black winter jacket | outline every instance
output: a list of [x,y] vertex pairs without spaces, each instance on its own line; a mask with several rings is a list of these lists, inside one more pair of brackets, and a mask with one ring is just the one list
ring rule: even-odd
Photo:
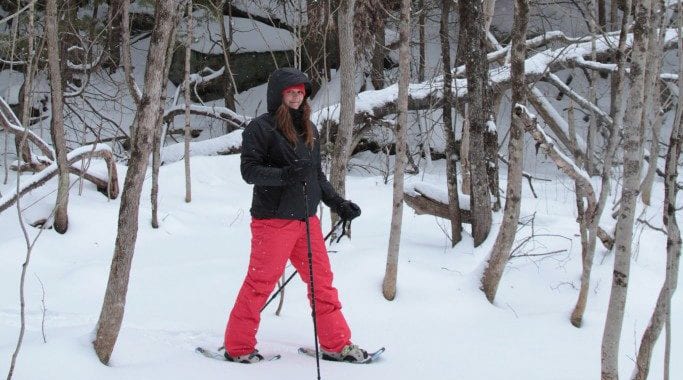
[[[293,68],[277,69],[269,79],[267,94],[268,113],[263,114],[252,120],[242,134],[243,138],[240,169],[243,179],[248,183],[254,185],[251,212],[252,217],[260,219],[277,218],[282,219],[301,219],[314,215],[321,200],[335,211],[343,200],[336,192],[326,178],[321,168],[319,137],[317,129],[313,128],[315,137],[313,149],[309,149],[302,136],[294,148],[277,127],[274,115],[282,100],[281,95],[283,89],[296,84],[305,83],[307,95],[312,87],[304,73]],[[305,214],[303,184],[299,183],[290,184],[283,180],[284,169],[298,159],[309,159],[313,168],[306,179],[306,189],[308,197],[308,215]]]

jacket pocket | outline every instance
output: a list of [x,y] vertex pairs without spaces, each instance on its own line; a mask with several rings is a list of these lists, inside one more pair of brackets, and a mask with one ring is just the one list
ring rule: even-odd
[[267,214],[276,215],[282,196],[283,190],[282,186],[259,186],[255,187],[254,202],[253,207],[262,212]]

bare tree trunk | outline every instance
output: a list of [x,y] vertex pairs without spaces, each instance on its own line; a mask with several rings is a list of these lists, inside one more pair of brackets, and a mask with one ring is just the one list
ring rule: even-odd
[[396,155],[394,171],[392,214],[388,248],[386,270],[383,282],[383,294],[386,300],[394,300],[396,293],[397,274],[402,222],[403,203],[404,172],[406,165],[406,137],[408,105],[408,89],[410,77],[410,52],[409,48],[410,42],[410,0],[402,0],[399,35],[400,42],[399,53],[399,72],[398,95],[398,117],[395,134],[396,138]]
[[[613,75],[612,100],[616,103],[612,105],[613,121],[604,158],[601,179],[601,191],[597,203],[595,214],[592,221],[583,220],[589,224],[589,231],[597,228],[607,200],[607,196],[610,192],[611,184],[610,180],[614,157],[617,148],[626,108],[623,95],[624,91],[626,60],[626,44],[628,35],[628,25],[630,17],[631,0],[626,0],[627,10],[623,16],[618,49],[616,55],[617,73]],[[580,327],[587,303],[594,251],[589,249],[589,256],[583,256],[583,265],[579,295],[570,319],[571,323],[576,327]]]
[[166,66],[167,53],[175,24],[178,20],[177,14],[184,4],[183,0],[175,1],[157,1],[155,13],[155,26],[150,39],[150,45],[145,76],[144,93],[136,117],[138,125],[135,129],[132,137],[131,156],[125,180],[118,220],[118,228],[110,274],[100,316],[98,322],[94,348],[101,362],[108,365],[119,333],[124,313],[130,272],[137,236],[139,203],[153,137],[162,101],[162,83],[167,81],[163,75],[165,71],[158,68]]
[[190,83],[190,66],[191,56],[190,49],[193,39],[193,18],[192,13],[193,5],[193,1],[189,0],[187,7],[187,38],[185,58],[184,90],[185,106],[184,150],[185,182],[186,193],[185,191],[185,202],[190,203],[192,198],[191,185],[191,177],[190,156],[191,126],[190,122],[191,118],[190,111],[191,100]]
[[[13,22],[11,28],[10,34],[11,34],[10,60],[9,69],[10,83],[12,82],[11,77],[14,72],[14,63],[17,44],[18,26],[19,22]],[[3,184],[7,184],[9,176],[9,167],[8,156],[9,150],[8,146],[9,136],[8,129],[5,129],[4,144],[4,151],[5,153],[3,157],[4,177]],[[8,100],[9,96],[9,88],[7,88],[5,96]],[[20,0],[17,0],[17,8],[20,8]],[[27,38],[33,39],[32,34]],[[21,159],[19,157],[17,161],[19,163]],[[0,197],[2,197],[2,192],[0,192]],[[26,77],[25,81],[29,79]],[[15,142],[17,141],[15,138]]]
[[462,240],[462,224],[460,214],[459,197],[457,179],[457,163],[456,159],[458,155],[455,137],[455,131],[452,114],[453,110],[453,76],[450,59],[450,39],[448,26],[450,15],[451,0],[443,0],[440,24],[441,51],[442,57],[444,77],[444,98],[442,110],[443,125],[444,133],[446,137],[446,145],[445,149],[446,157],[446,175],[448,195],[448,204],[449,218],[451,225],[451,242],[453,247]]
[[[166,132],[168,128],[168,123],[163,123],[163,111],[166,99],[167,86],[168,80],[162,82],[160,107],[158,113],[158,119],[156,122],[156,127],[152,147],[152,183],[150,195],[152,210],[151,224],[153,228],[158,228],[159,224],[158,219],[158,203],[159,181],[159,174],[161,163],[161,149],[166,136]],[[175,41],[176,24],[174,24],[171,33],[171,37],[167,51],[166,63],[163,72],[163,78],[168,78],[169,75]]]
[[25,77],[23,86],[23,90],[20,97],[21,115],[21,124],[25,129],[26,132],[22,138],[15,138],[15,145],[17,153],[17,160],[19,164],[23,161],[28,164],[32,163],[32,154],[26,142],[28,135],[32,100],[33,84],[35,73],[35,62],[40,60],[35,57],[35,14],[34,7],[35,3],[30,3],[27,43],[27,56],[25,68]]
[[[350,156],[354,121],[356,92],[355,85],[355,73],[356,69],[355,54],[355,45],[353,32],[354,28],[354,12],[355,0],[341,0],[338,18],[340,62],[341,81],[340,100],[340,117],[331,160],[330,182],[340,196],[345,197],[345,185],[348,161]],[[332,223],[336,223],[336,215],[332,215]]]
[[121,0],[121,13],[122,11],[121,23],[122,58],[123,62],[127,85],[132,98],[137,106],[139,106],[141,96],[141,92],[136,83],[133,75],[132,66],[130,46],[130,25],[129,14],[130,0]]
[[[487,103],[488,99],[488,62],[485,49],[485,35],[483,29],[484,24],[482,6],[481,2],[477,0],[461,0],[459,4],[460,14],[460,27],[467,29],[467,40],[459,42],[465,44],[465,61],[468,91],[468,116],[470,131],[470,147],[483,147],[490,107]],[[492,217],[490,195],[488,187],[488,181],[486,153],[484,149],[469,149],[471,183],[470,187],[472,219],[472,233],[475,247],[480,245],[487,237],[491,227]]]
[[380,89],[384,88],[384,63],[386,55],[385,38],[385,18],[386,16],[382,10],[378,10],[378,12],[382,12],[382,16],[377,18],[379,24],[375,33],[375,43],[371,60],[371,81],[375,89]]
[[[233,30],[231,21],[229,24],[229,30],[226,30],[222,11],[224,7],[225,0],[222,0],[219,9],[219,15],[221,35],[221,42],[223,47],[222,51],[224,63],[223,81],[224,85],[224,101],[225,107],[235,111],[235,94],[236,90],[232,73],[230,59],[230,48],[232,40],[232,34]],[[229,6],[229,19],[232,20],[232,6]]]
[[[591,110],[589,117],[589,122],[586,140],[586,147],[585,164],[586,170],[591,176],[596,174],[595,161],[594,156],[596,149],[596,138],[598,127],[598,121],[595,112]],[[596,8],[595,0],[591,0],[587,3],[589,10],[589,18],[588,22],[591,36],[591,60],[596,62],[596,42],[598,32],[596,24]],[[597,104],[597,96],[596,92],[597,78],[597,71],[591,70],[587,77],[589,84],[589,101],[593,104]]]
[[498,153],[499,148],[497,127],[494,120],[490,101],[486,102],[487,106],[487,114],[489,115],[484,132],[484,141],[486,165],[486,171],[489,191],[494,199],[491,209],[496,212],[500,210],[501,204],[499,185],[499,176]]
[[524,105],[526,101],[525,64],[526,52],[526,38],[529,9],[528,0],[516,0],[514,7],[514,18],[511,36],[511,57],[512,105],[510,135],[508,147],[509,160],[508,167],[508,180],[503,220],[484,273],[482,277],[482,288],[489,302],[493,303],[497,290],[515,238],[521,205],[523,154],[523,140],[524,126],[520,116],[515,110],[517,105]]
[[[461,190],[463,194],[470,195],[471,193],[471,176],[470,153],[471,140],[469,116],[469,104],[465,104],[459,108],[463,110],[462,115],[463,118],[462,125],[460,152],[462,183]],[[459,99],[455,102],[462,103]],[[464,42],[459,41],[459,44]]]
[[56,0],[48,0],[46,4],[46,19],[45,23],[47,39],[51,94],[51,120],[50,129],[56,157],[56,161],[59,169],[58,189],[54,217],[54,224],[55,231],[62,234],[66,232],[68,228],[69,172],[69,166],[67,162],[67,156],[63,114],[63,97],[62,80],[60,64],[60,51],[57,6]]
[[[668,379],[669,365],[668,359],[670,339],[671,300],[677,285],[682,243],[680,231],[676,217],[676,205],[678,169],[678,162],[681,151],[681,141],[683,137],[683,95],[683,81],[678,81],[679,94],[677,111],[669,141],[669,147],[666,157],[664,183],[665,195],[663,207],[663,223],[667,233],[667,255],[665,279],[658,297],[657,302],[649,323],[643,335],[637,357],[636,366],[632,379],[643,380],[647,379],[653,349],[662,329],[666,324],[667,336],[665,355],[665,379]],[[683,20],[679,19],[679,73],[683,71]],[[679,15],[683,8],[683,2],[679,1],[678,5]]]
[[677,287],[677,282],[682,244],[680,231],[676,220],[677,164],[680,155],[681,145],[681,123],[678,123],[678,131],[672,131],[667,159],[665,175],[665,197],[663,215],[664,222],[667,232],[667,263],[664,283],[658,297],[657,302],[649,323],[643,335],[637,357],[636,365],[632,379],[639,380],[645,380],[648,376],[652,352],[655,344],[668,317],[670,317],[672,296]]
[[[618,6],[619,2],[617,1],[610,1],[610,31],[615,31],[618,25],[619,25],[618,14]],[[630,9],[627,9],[625,5],[624,10],[624,14],[628,12],[629,14],[631,13]],[[630,1],[629,2],[632,0],[626,0],[624,2],[626,1]]]
[[641,164],[643,156],[641,140],[642,133],[644,90],[644,70],[646,65],[650,7],[650,0],[641,0],[636,3],[635,23],[633,29],[633,49],[631,55],[630,79],[631,88],[629,98],[630,104],[624,130],[624,178],[620,204],[620,211],[617,221],[615,237],[615,253],[612,286],[602,342],[601,367],[601,375],[603,380],[618,380],[618,370],[619,348],[629,278],[634,217],[640,181]]
[[605,0],[598,0],[597,3],[597,19],[601,32],[607,31],[606,30],[607,15],[606,12],[606,4]]
[[487,34],[490,30],[490,28],[494,14],[496,0],[483,0],[484,23],[484,30]]
[[660,86],[659,73],[661,73],[663,41],[665,30],[664,18],[665,10],[664,6],[660,0],[653,6],[652,17],[655,32],[650,33],[648,62],[645,74],[647,96],[644,108],[646,113],[645,118],[649,127],[651,140],[649,148],[649,158],[647,172],[640,186],[641,198],[644,204],[650,205],[652,188],[659,159],[659,140],[663,114],[661,107]]
[[418,0],[418,8],[417,12],[419,13],[418,21],[419,35],[419,51],[418,74],[418,81],[422,83],[425,79],[426,51],[426,32],[425,28],[426,18],[427,9],[424,0]]
[[121,39],[122,35],[121,31],[122,5],[123,0],[108,0],[109,6],[108,22],[109,26],[108,31],[106,49],[108,57],[104,62],[103,65],[109,69],[111,73],[116,72],[121,60]]
[[[455,98],[456,114],[456,121],[458,114],[462,116],[462,125],[460,149],[460,158],[462,182],[460,191],[465,195],[469,195],[471,190],[470,161],[469,153],[470,149],[470,134],[468,102],[461,100],[456,88]],[[459,14],[458,29],[458,42],[455,59],[455,67],[459,67],[465,64],[465,60],[467,35],[467,27],[463,25]]]

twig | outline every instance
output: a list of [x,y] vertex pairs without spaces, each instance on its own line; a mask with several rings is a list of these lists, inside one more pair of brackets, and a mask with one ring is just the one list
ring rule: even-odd
[[47,311],[45,299],[45,294],[46,294],[44,285],[40,278],[37,274],[34,274],[39,283],[40,283],[42,292],[41,303],[42,318],[41,323],[41,331],[44,344],[45,343],[47,343],[46,336],[45,328],[46,312]]
[[528,254],[512,255],[511,254],[510,259],[522,257],[530,257],[547,256],[559,253],[566,252],[568,251],[565,249],[561,249],[563,250],[559,250],[551,251],[546,253],[534,254]]
[[667,231],[660,227],[656,227],[650,224],[648,221],[641,218],[638,218],[637,221],[647,226],[656,231],[658,231],[664,233],[666,236],[667,232]]

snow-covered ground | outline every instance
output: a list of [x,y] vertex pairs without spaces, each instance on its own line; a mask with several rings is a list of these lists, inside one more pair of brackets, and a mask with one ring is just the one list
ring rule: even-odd
[[[250,188],[239,177],[239,156],[192,158],[193,202],[184,203],[184,174],[182,161],[161,167],[160,229],[151,229],[149,199],[143,196],[140,231],[132,270],[124,323],[109,368],[98,361],[91,344],[106,285],[113,249],[119,200],[109,201],[87,184],[81,196],[74,185],[70,202],[70,229],[64,236],[45,229],[35,243],[26,281],[27,330],[13,379],[102,379],[315,379],[315,360],[296,353],[298,347],[313,345],[312,325],[303,283],[297,280],[288,285],[282,315],[274,316],[274,303],[263,314],[258,347],[263,353],[281,353],[282,360],[251,366],[213,361],[192,352],[196,346],[220,347],[227,316],[243,278],[249,254]],[[381,176],[368,176],[357,171],[348,176],[347,195],[361,206],[364,214],[353,223],[353,239],[331,246],[331,261],[346,316],[352,328],[354,341],[370,350],[384,345],[388,349],[379,362],[366,366],[321,362],[322,379],[331,379],[599,379],[600,369],[600,345],[610,285],[612,258],[599,245],[584,328],[572,328],[568,319],[577,295],[581,262],[571,182],[563,178],[533,183],[540,198],[535,199],[525,184],[519,243],[534,232],[537,237],[521,247],[508,265],[494,306],[488,303],[478,287],[482,267],[496,234],[501,214],[495,214],[493,234],[481,247],[474,249],[469,235],[451,250],[443,220],[414,214],[410,208],[405,209],[396,300],[385,301],[380,290],[385,267],[390,215],[391,183],[385,185]],[[630,375],[635,354],[663,279],[665,239],[661,233],[638,225],[620,360],[622,377]],[[0,359],[0,373],[7,373],[19,330],[19,276],[27,249],[14,208],[0,214]],[[21,200],[27,223],[48,215],[55,198],[54,181]],[[672,379],[683,377],[683,364],[677,360],[683,350],[682,318],[683,298],[680,291],[674,296],[673,321]],[[430,172],[407,178],[443,186],[443,161],[435,161]],[[661,378],[663,347],[661,339],[655,350],[651,378]],[[643,217],[660,225],[659,206],[647,210]],[[661,204],[662,184],[656,183],[656,206]],[[28,234],[34,238],[40,231],[28,226]],[[14,184],[0,185],[3,194]],[[562,251],[549,256],[534,256],[554,251]],[[325,209],[325,229],[330,228]],[[143,192],[149,195],[149,180]]]

